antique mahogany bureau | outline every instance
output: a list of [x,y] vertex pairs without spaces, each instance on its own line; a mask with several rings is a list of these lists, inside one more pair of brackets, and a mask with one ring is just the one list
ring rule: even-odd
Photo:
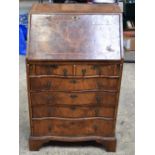
[[29,106],[30,122],[30,131],[29,146],[30,150],[38,150],[45,143],[52,141],[64,141],[68,142],[87,141],[95,141],[102,144],[107,151],[116,151],[116,140],[115,131],[118,105],[123,63],[122,34],[122,15],[119,7],[115,4],[108,5],[86,4],[34,4],[29,14],[28,51],[26,61]]

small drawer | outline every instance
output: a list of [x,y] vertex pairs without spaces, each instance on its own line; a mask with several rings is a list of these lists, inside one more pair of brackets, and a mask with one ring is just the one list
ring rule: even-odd
[[85,92],[79,93],[61,92],[33,92],[30,94],[31,98],[31,102],[33,106],[44,105],[80,105],[95,105],[99,106],[100,105],[111,106],[115,106],[115,104],[117,100],[117,93],[103,92]]
[[117,78],[82,78],[84,79],[76,78],[52,78],[46,77],[38,78],[32,77],[34,78],[30,78],[30,89],[35,91],[48,90],[66,91],[73,91],[90,90],[116,90],[118,89],[119,79]]
[[33,120],[33,136],[72,136],[76,137],[81,136],[86,136],[90,135],[97,136],[103,136],[110,137],[114,136],[114,122],[113,120],[95,119],[87,119],[81,120],[83,119],[77,120],[53,119],[48,119],[44,120]]
[[34,106],[33,108],[33,112],[32,114],[33,118],[51,117],[52,117],[75,118],[93,117],[98,117],[113,118],[114,116],[115,109],[112,107],[90,106],[91,107],[85,106],[53,106],[45,105],[42,105],[38,106]]
[[[63,64],[65,65],[59,64],[38,64],[33,67],[31,67],[30,66],[30,72],[32,76],[33,74],[36,75],[57,75],[66,76],[71,75],[69,76],[73,75],[73,69],[72,65],[67,65]],[[33,70],[35,71],[31,71],[31,70]],[[35,70],[34,69],[35,66]]]
[[120,65],[116,64],[100,64],[88,65],[82,64],[84,65],[80,64],[82,65],[76,65],[76,75],[79,76],[90,76],[97,75],[112,76],[119,76],[120,74]]

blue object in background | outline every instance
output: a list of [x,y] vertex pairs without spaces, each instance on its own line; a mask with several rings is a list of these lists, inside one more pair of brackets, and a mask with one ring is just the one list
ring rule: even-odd
[[27,28],[23,25],[19,25],[19,51],[20,55],[26,55],[26,47],[27,33]]
[[21,16],[20,14],[19,20],[19,24],[20,22],[19,27],[19,54],[22,55],[26,55],[26,50],[27,36],[27,32],[28,18],[28,14],[22,14]]

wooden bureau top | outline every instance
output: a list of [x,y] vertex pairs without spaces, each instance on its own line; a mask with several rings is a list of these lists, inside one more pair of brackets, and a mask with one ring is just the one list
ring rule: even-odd
[[29,25],[28,52],[27,57],[28,60],[61,60],[59,61],[68,60],[91,60],[120,60],[123,58],[122,31],[122,22],[121,11],[117,5],[113,5],[81,4],[34,4],[30,12]]

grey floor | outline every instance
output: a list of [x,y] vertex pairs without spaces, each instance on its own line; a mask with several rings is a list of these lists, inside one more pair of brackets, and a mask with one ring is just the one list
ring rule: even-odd
[[20,124],[19,128],[20,134],[20,155],[134,155],[134,137],[135,139],[134,131],[135,133],[134,127],[135,115],[134,111],[135,105],[134,106],[135,100],[135,65],[131,63],[129,64],[124,64],[124,67],[122,81],[119,107],[116,133],[118,141],[117,148],[117,152],[115,153],[108,153],[100,146],[89,145],[81,144],[71,146],[67,144],[67,145],[60,143],[60,145],[56,143],[56,144],[46,146],[41,148],[39,152],[30,152],[28,148],[29,126],[29,120],[27,96],[26,88],[25,61],[25,57],[21,56],[20,57],[20,61],[19,65],[20,75],[19,74],[20,79],[19,83],[20,85],[19,90],[20,98],[19,100],[20,106],[19,112],[20,110]]

